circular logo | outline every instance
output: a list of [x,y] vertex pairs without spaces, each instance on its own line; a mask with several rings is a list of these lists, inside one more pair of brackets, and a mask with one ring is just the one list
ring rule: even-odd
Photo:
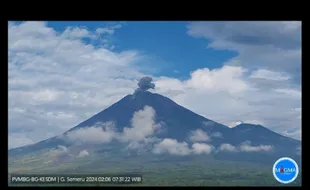
[[273,168],[273,173],[274,177],[277,181],[281,183],[286,184],[293,182],[297,177],[299,172],[299,169],[297,164],[293,159],[286,157],[284,157],[279,159],[274,163]]

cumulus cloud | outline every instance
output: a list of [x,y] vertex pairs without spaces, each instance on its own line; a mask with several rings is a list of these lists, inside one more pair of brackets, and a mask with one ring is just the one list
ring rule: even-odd
[[129,141],[127,146],[125,147],[129,150],[134,150],[141,151],[141,150],[145,151],[149,151],[155,143],[160,142],[158,141],[162,140],[156,137],[148,137],[140,141]]
[[271,151],[273,148],[273,146],[269,145],[264,145],[252,146],[250,142],[245,142],[238,146],[237,147],[230,144],[221,144],[221,145],[218,149],[218,151],[235,152],[252,152],[267,151]]
[[274,148],[270,145],[263,145],[255,146],[251,146],[251,144],[247,142],[246,142],[239,146],[240,151],[247,152],[252,152],[265,151],[269,151],[273,149]]
[[[14,145],[17,136],[24,136],[31,139],[34,143],[64,132],[84,120],[106,108],[126,95],[131,93],[136,85],[136,78],[141,78],[142,76],[132,64],[142,61],[139,52],[135,51],[130,51],[113,52],[108,49],[84,41],[85,36],[96,34],[82,27],[76,28],[69,27],[63,31],[58,31],[48,26],[46,22],[26,22],[18,23],[9,22],[8,41],[8,73],[9,97],[8,104],[9,130],[15,131],[14,135],[9,138],[11,148],[31,143],[32,142],[23,140],[24,144]],[[100,87],[104,84],[104,88]]]
[[191,148],[190,148],[188,143],[183,141],[184,142],[178,142],[176,139],[166,138],[160,142],[156,144],[155,144],[152,152],[156,154],[163,154],[167,153],[168,154],[180,156],[184,156],[192,154],[210,154],[214,149],[215,148],[211,145],[204,143],[194,143]]
[[194,154],[210,154],[214,149],[215,148],[211,145],[203,143],[194,143],[192,146],[192,150]]
[[124,127],[123,132],[120,137],[120,140],[125,141],[140,141],[144,140],[149,137],[150,137],[156,133],[156,131],[160,129],[161,125],[156,123],[155,122],[156,111],[153,108],[149,106],[145,106],[142,110],[135,112],[131,121],[131,127]]
[[219,148],[219,151],[224,151],[233,152],[237,152],[238,150],[236,147],[230,144],[221,144]]
[[97,38],[97,36],[89,31],[85,28],[73,27],[67,27],[63,33],[62,32],[61,37],[73,39],[78,38],[76,39],[83,38],[93,38],[93,39]]
[[[194,77],[185,80],[181,80],[165,77],[160,77],[155,81],[156,85],[155,91],[169,97],[179,104],[207,118],[231,127],[237,126],[236,120],[240,120],[249,123],[260,124],[270,129],[283,135],[288,135],[283,132],[293,127],[301,128],[301,123],[297,116],[297,112],[292,112],[292,109],[301,106],[301,90],[293,88],[281,89],[277,89],[272,87],[268,88],[261,88],[249,80],[250,73],[245,72],[239,75],[229,74],[225,73],[239,71],[239,69],[228,69],[223,66],[224,73],[219,69],[212,70],[212,72],[201,72],[201,75],[206,75],[206,77],[201,76],[199,80]],[[174,90],[178,90],[179,94],[171,93]],[[208,80],[216,75],[215,80]],[[243,88],[239,88],[239,83],[242,83]],[[207,102],[205,105],[200,102]],[[238,66],[228,66],[231,67],[240,67]],[[289,136],[295,138],[297,136]],[[219,86],[214,85],[219,83]]]
[[[208,107],[212,107],[211,111],[206,109],[203,111],[197,105],[193,105],[194,100],[189,100],[188,96],[193,93],[185,93],[174,98],[183,104],[189,105],[198,112],[211,118],[223,123],[228,123],[235,122],[231,119],[224,119],[231,113],[229,117],[244,120],[253,120],[262,121],[266,126],[281,134],[292,126],[301,128],[301,124],[294,117],[290,110],[295,107],[301,105],[301,21],[257,22],[191,22],[188,26],[188,35],[197,38],[202,38],[209,41],[207,48],[231,50],[239,54],[223,64],[236,68],[235,72],[240,75],[227,75],[234,76],[243,82],[237,81],[233,77],[228,80],[224,75],[221,81],[228,86],[232,86],[240,83],[244,90],[232,96],[227,95],[224,97],[223,93],[216,93],[216,97],[210,96],[210,94],[205,93],[204,99],[208,99]],[[198,102],[196,93],[192,96]],[[205,87],[212,86],[210,81]],[[219,111],[221,107],[225,108],[227,112],[225,110]],[[206,88],[213,92],[214,88]],[[158,84],[156,88],[162,88]],[[290,137],[296,138],[296,134]],[[225,114],[225,118],[220,116]],[[224,105],[229,105],[229,108]]]
[[112,141],[116,136],[115,128],[115,124],[112,122],[108,122],[104,123],[98,123],[94,126],[90,127],[85,127],[75,130],[68,132],[65,137],[70,140],[73,141],[78,141],[88,143],[108,143]]
[[89,156],[89,152],[87,150],[83,150],[81,151],[80,151],[77,157],[82,157]]
[[159,143],[154,145],[153,153],[158,154],[168,153],[174,155],[182,156],[189,155],[191,152],[190,148],[188,147],[188,143],[184,142],[178,142],[177,140],[168,138],[166,138]]
[[231,94],[239,93],[244,91],[248,89],[248,85],[246,81],[242,80],[243,75],[246,71],[244,68],[240,67],[227,66],[223,66],[223,67],[219,69],[209,70],[208,68],[200,69],[197,70],[191,73],[191,77],[185,84],[190,87],[193,88],[205,91],[209,91],[210,90],[219,92],[220,91],[225,91]]
[[198,129],[194,131],[191,131],[189,139],[193,142],[205,142],[210,140],[210,138],[206,132],[200,129]]
[[85,127],[68,132],[65,136],[61,136],[61,138],[75,142],[89,143],[93,144],[102,143],[110,143],[113,139],[118,140],[127,144],[126,148],[133,150],[140,150],[151,146],[160,140],[155,136],[158,131],[161,127],[161,123],[156,123],[155,120],[156,112],[153,108],[149,106],[145,106],[143,109],[139,110],[134,113],[129,127],[124,127],[122,131],[117,131],[115,124],[113,121],[102,123],[97,123],[96,125],[89,127]]

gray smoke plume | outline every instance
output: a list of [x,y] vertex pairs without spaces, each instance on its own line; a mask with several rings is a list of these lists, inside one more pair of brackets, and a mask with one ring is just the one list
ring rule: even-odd
[[152,82],[153,79],[150,77],[143,77],[143,79],[142,77],[138,83],[139,88],[136,90],[141,91],[139,90],[144,91],[146,91],[151,88],[152,89],[156,88],[155,87],[155,84],[153,83]]
[[153,89],[155,88],[155,84],[153,83],[152,82],[153,79],[150,77],[144,77],[140,79],[138,83],[139,89],[138,87],[135,91],[135,93],[141,91],[146,91],[151,88]]

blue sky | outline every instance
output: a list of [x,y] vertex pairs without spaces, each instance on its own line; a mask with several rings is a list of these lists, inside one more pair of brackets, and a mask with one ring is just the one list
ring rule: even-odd
[[[156,64],[157,70],[159,73],[156,72],[152,74],[185,78],[189,78],[189,72],[198,68],[207,67],[211,69],[221,67],[225,62],[238,54],[238,52],[229,50],[216,50],[207,47],[208,41],[204,39],[196,39],[187,35],[187,29],[186,24],[189,22],[170,22],[166,21],[156,22],[142,22],[137,21],[133,22],[123,22],[122,29],[114,31],[114,35],[109,37],[109,39],[115,46],[114,51],[120,52],[129,49],[135,49],[144,53],[152,57],[152,64]],[[83,26],[89,30],[94,31],[99,27],[105,27],[120,24],[116,22],[48,22],[47,25],[54,28],[56,31],[63,32],[68,26],[73,26],[78,27]],[[103,45],[99,41],[95,40],[83,39],[86,43],[91,43],[97,46]]]
[[111,105],[127,94],[132,93],[137,86],[137,80],[144,76],[152,76],[156,87],[154,92],[162,94],[182,105],[208,118],[232,127],[241,122],[245,122],[261,124],[281,134],[299,139],[301,138],[301,87],[300,83],[301,69],[301,22],[295,22],[137,22],[87,22],[9,22],[9,146],[14,147],[36,142],[61,133]]

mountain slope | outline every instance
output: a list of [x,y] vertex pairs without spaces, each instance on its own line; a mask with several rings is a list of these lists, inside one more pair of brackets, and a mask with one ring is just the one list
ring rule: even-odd
[[[218,158],[233,159],[238,159],[245,157],[244,154],[251,154],[250,158],[254,158],[253,154],[262,154],[285,155],[295,155],[297,147],[300,146],[300,141],[283,136],[272,131],[260,125],[245,124],[241,124],[233,128],[220,124],[197,114],[177,104],[168,98],[161,95],[145,91],[137,91],[132,95],[128,95],[106,109],[88,119],[64,133],[64,135],[77,130],[93,126],[98,122],[102,123],[112,121],[116,123],[117,132],[123,131],[124,127],[130,127],[134,113],[142,109],[146,106],[152,107],[156,112],[155,122],[162,124],[164,129],[157,137],[163,139],[168,138],[177,140],[179,142],[185,141],[190,143],[189,135],[194,131],[198,129],[202,130],[211,137],[211,143],[215,148],[220,149],[224,143],[239,150],[239,152],[236,158],[229,156],[235,152],[230,150],[217,153]],[[50,149],[59,146],[72,146],[71,143],[61,138],[54,137],[35,144],[9,150],[9,155],[22,154],[45,149]],[[219,134],[217,138],[213,138],[212,134]],[[114,148],[120,145],[114,142]],[[259,147],[263,147],[261,152]],[[268,147],[272,147],[269,152]]]
[[145,105],[152,107],[156,112],[156,122],[164,122],[168,127],[166,132],[170,138],[174,138],[178,140],[184,140],[187,136],[188,131],[196,129],[198,127],[205,127],[203,122],[211,122],[207,129],[211,132],[215,130],[221,132],[225,134],[229,131],[229,127],[217,123],[203,117],[177,104],[168,98],[158,94],[154,94],[150,92],[146,91],[147,92],[140,91],[142,92],[137,92],[133,95],[128,95],[119,101],[108,108],[97,114],[73,128],[68,131],[72,131],[86,126],[93,126],[97,122],[101,122],[116,121],[117,125],[120,130],[125,126],[130,126],[130,122],[133,115],[136,111],[143,109]]

